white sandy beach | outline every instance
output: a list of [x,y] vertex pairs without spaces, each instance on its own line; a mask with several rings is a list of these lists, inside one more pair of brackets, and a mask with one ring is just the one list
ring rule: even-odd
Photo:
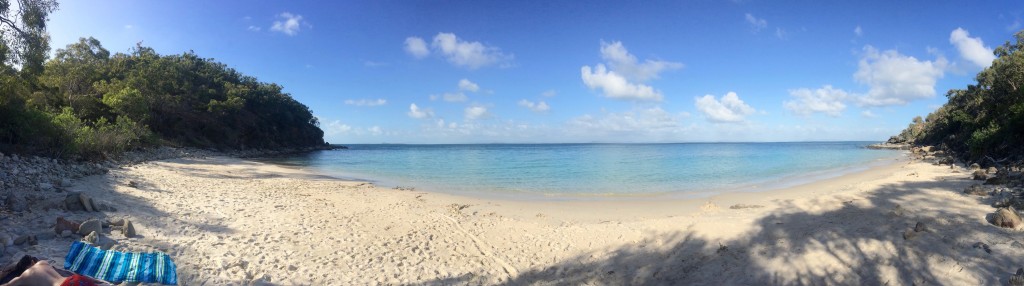
[[[760,193],[735,193],[700,199],[650,199],[619,201],[511,201],[382,188],[367,183],[336,180],[304,171],[226,157],[202,159],[175,159],[145,163],[74,181],[72,188],[116,207],[116,212],[92,213],[52,209],[23,220],[46,228],[58,214],[76,220],[126,217],[134,221],[140,237],[126,239],[116,231],[104,235],[119,241],[115,249],[130,251],[165,251],[176,261],[181,285],[243,285],[494,284],[569,285],[680,284],[701,285],[742,284],[1001,285],[1024,261],[1021,231],[1002,229],[987,223],[984,217],[993,210],[986,198],[961,194],[971,183],[965,170],[906,160],[861,172],[791,188]],[[72,238],[56,237],[26,250],[61,263]],[[928,230],[912,231],[920,221]],[[762,207],[730,209],[737,204]],[[978,242],[989,245],[988,253]]]

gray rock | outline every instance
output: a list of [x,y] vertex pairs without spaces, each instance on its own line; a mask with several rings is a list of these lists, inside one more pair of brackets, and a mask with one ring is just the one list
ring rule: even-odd
[[61,181],[60,185],[64,187],[68,187],[72,186],[72,182],[71,180],[67,178],[62,178]]
[[28,205],[25,200],[16,195],[12,195],[8,196],[6,202],[5,202],[8,207],[11,211],[18,212],[23,212],[27,210]]
[[128,238],[130,238],[136,236],[137,234],[132,222],[129,220],[125,220],[122,230],[123,235]]
[[988,195],[988,191],[981,185],[979,184],[975,184],[968,187],[963,191],[965,194],[972,195],[983,196]]
[[81,223],[78,233],[82,235],[87,235],[92,232],[101,233],[102,231],[102,226],[100,221],[95,219],[90,219]]
[[97,210],[94,208],[92,199],[85,194],[84,193],[80,193],[79,195],[79,199],[81,204],[87,212],[93,212]]
[[14,239],[14,244],[16,245],[20,245],[24,243],[28,240],[29,236],[27,235],[21,235]]
[[99,239],[99,236],[97,232],[90,232],[89,234],[84,237],[83,237],[82,241],[86,242],[90,244],[94,244],[95,245]]
[[975,170],[973,173],[973,179],[976,180],[980,180],[984,181],[984,180],[988,179],[987,172],[986,172],[983,170]]
[[914,231],[917,232],[921,232],[926,231],[928,230],[926,226],[923,222],[917,222],[914,228]]
[[52,184],[50,183],[44,182],[42,182],[38,184],[38,188],[41,190],[45,191],[47,190],[51,190],[54,188]]
[[991,215],[990,222],[994,225],[1001,227],[1008,228],[1015,228],[1021,225],[1021,218],[1016,211],[1011,208],[1001,208]]
[[63,230],[60,235],[60,237],[66,238],[71,236],[72,235],[72,231],[70,230]]
[[80,194],[73,192],[71,192],[66,195],[64,202],[64,207],[69,211],[80,211],[85,210],[81,203]]

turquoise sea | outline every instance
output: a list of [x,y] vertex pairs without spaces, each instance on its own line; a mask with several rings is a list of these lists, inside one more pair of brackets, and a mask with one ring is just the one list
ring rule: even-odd
[[406,145],[402,144],[348,145],[349,149],[325,151],[268,159],[272,162],[305,168],[342,178],[368,180],[384,187],[411,187],[419,190],[476,195],[521,198],[539,197],[552,198],[589,198],[660,195],[705,196],[727,191],[763,191],[836,176],[889,162],[901,156],[901,151],[873,150],[864,147],[874,142],[802,142],[798,143],[693,143],[671,144],[476,144],[454,145]]

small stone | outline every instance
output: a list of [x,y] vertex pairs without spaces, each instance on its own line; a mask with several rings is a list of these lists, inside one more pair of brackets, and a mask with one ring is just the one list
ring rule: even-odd
[[906,240],[910,240],[915,238],[917,235],[917,233],[915,231],[911,230],[906,230],[903,234],[903,238]]
[[987,173],[992,174],[996,174],[998,171],[999,170],[995,167],[990,167],[987,169]]
[[33,246],[38,245],[38,239],[37,237],[33,235],[28,237],[27,242],[30,246]]
[[70,230],[63,230],[60,234],[60,235],[62,238],[66,238],[71,236],[73,232]]
[[973,163],[969,166],[969,170],[973,171],[982,169],[981,168],[981,166],[977,163]]
[[975,184],[968,187],[963,191],[965,194],[972,195],[983,196],[988,195],[988,193],[982,185],[978,184]]
[[67,178],[62,178],[61,181],[60,185],[63,187],[68,187],[72,186],[72,182],[71,180]]
[[975,170],[973,173],[973,179],[976,180],[980,180],[984,181],[984,180],[988,179],[987,173],[983,170]]
[[99,238],[99,234],[98,236],[97,232],[90,232],[89,234],[84,237],[83,237],[82,241],[86,242],[90,244],[96,244]]
[[92,232],[101,233],[102,231],[102,227],[101,222],[95,219],[90,219],[82,222],[77,233],[83,235],[87,235]]
[[927,231],[927,228],[923,222],[917,222],[914,228],[914,231],[917,232],[922,232]]
[[1009,228],[1015,228],[1021,225],[1021,217],[1011,208],[1000,208],[993,214],[991,216],[990,222],[995,225],[1000,227]]
[[41,190],[49,190],[53,189],[53,185],[50,183],[44,182],[42,182],[38,184],[38,188]]
[[69,211],[80,211],[85,210],[81,203],[81,199],[79,194],[73,192],[67,194],[64,200],[64,204],[65,208]]
[[72,232],[76,232],[80,229],[80,224],[76,222],[67,220],[62,217],[58,217],[56,221],[55,228],[54,226],[55,233],[63,233],[66,229]]
[[20,245],[24,243],[28,240],[29,236],[27,235],[21,235],[14,239],[14,244],[16,245]]
[[[14,244],[14,239],[9,234],[5,233],[0,233],[0,245],[5,246],[13,246]],[[0,252],[0,256],[2,256],[2,252]]]
[[135,181],[129,181],[128,184],[129,187],[134,188],[138,188],[140,184]]
[[130,238],[136,236],[137,234],[132,222],[126,219],[122,228],[122,232],[125,237]]
[[84,209],[89,212],[92,212],[97,211],[93,207],[92,199],[85,194],[80,192],[79,196],[80,202]]

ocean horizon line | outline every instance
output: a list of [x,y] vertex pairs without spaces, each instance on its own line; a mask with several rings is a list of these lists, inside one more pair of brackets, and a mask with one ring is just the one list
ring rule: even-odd
[[329,143],[330,146],[372,145],[417,145],[421,146],[438,145],[661,145],[684,144],[767,144],[790,143],[840,143],[863,142],[885,142],[885,140],[809,140],[805,141],[694,141],[672,142],[500,142],[478,143],[396,143],[389,142],[373,143]]

